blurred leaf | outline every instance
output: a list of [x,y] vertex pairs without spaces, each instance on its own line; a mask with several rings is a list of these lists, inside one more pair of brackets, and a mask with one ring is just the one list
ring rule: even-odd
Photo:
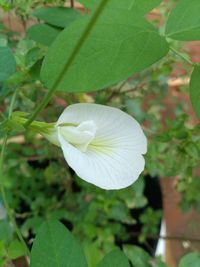
[[103,254],[100,249],[97,249],[95,245],[93,244],[95,243],[88,244],[90,243],[85,243],[84,246],[84,253],[85,253],[88,265],[88,267],[96,267],[98,263],[99,263],[103,256]]
[[64,209],[58,209],[50,213],[48,219],[52,219],[57,220],[65,219],[70,220],[70,212]]
[[155,210],[150,207],[147,207],[144,211],[139,217],[139,221],[140,221],[142,225],[141,229],[141,233],[139,237],[140,241],[143,242],[149,237],[147,236],[156,236],[159,234],[160,228],[160,224],[162,216],[162,210]]
[[169,267],[165,264],[167,263],[165,263],[158,257],[159,258],[155,258],[153,261],[153,262],[152,266],[159,267]]
[[102,261],[96,266],[99,267],[115,267],[113,266],[120,267],[130,267],[128,260],[124,254],[118,249],[117,249],[113,251],[112,251],[104,257]]
[[123,250],[126,255],[133,265],[135,267],[151,267],[150,263],[151,259],[150,255],[144,250],[141,248],[136,246],[128,245],[124,245],[123,248]]
[[188,266],[195,267],[199,267],[200,265],[200,255],[198,253],[194,252],[193,252],[191,253],[190,253],[186,255],[181,259],[179,265],[177,266],[182,267],[190,267]]
[[130,215],[127,210],[128,209],[124,209],[124,205],[121,203],[117,204],[119,205],[113,206],[113,208],[111,210],[110,214],[108,216],[109,218],[119,221],[119,222],[132,224],[134,221],[134,220]]
[[0,240],[0,259],[5,257],[7,254],[6,248],[3,240]]
[[16,69],[16,65],[14,57],[12,53],[12,52],[9,47],[3,46],[1,47],[0,48],[0,82],[4,81],[10,77],[11,75],[15,73]]
[[[0,48],[2,46],[6,46],[8,42],[6,35],[0,33]],[[1,30],[1,29],[0,28],[0,30]]]
[[37,24],[32,26],[27,30],[27,34],[29,38],[37,42],[46,46],[50,46],[51,44],[55,39],[60,31],[60,30],[56,28],[46,24]]
[[25,236],[27,236],[30,229],[31,231],[32,229],[33,234],[37,234],[36,233],[43,223],[44,222],[44,218],[37,216],[33,217],[31,217],[26,220],[22,227],[22,231]]
[[14,259],[13,260],[25,255],[26,255],[26,249],[24,247],[19,241],[15,240],[16,241],[12,241],[8,248],[7,253],[8,251],[8,256],[10,259]]
[[186,146],[185,144],[185,151],[189,156],[194,158],[199,159],[199,152],[198,148],[195,143],[190,142],[190,144],[189,142]]
[[38,9],[37,9],[31,14],[34,16],[41,20],[42,20],[46,23],[59,27],[64,28],[80,16],[80,13],[74,9],[65,7],[43,7]]
[[85,7],[90,9],[94,7],[97,1],[98,0],[78,0],[78,2],[79,2],[85,6]]
[[23,82],[28,78],[28,74],[25,72],[17,72],[15,73],[11,76],[10,76],[6,82],[6,85],[10,86],[14,86],[18,85]]
[[6,219],[2,219],[4,220],[0,220],[0,240],[2,240],[6,243],[7,243],[11,240],[13,232],[10,224]]
[[6,260],[2,258],[0,258],[0,267],[5,267],[6,265]]
[[125,102],[126,107],[129,114],[133,115],[135,119],[136,118],[139,122],[141,122],[145,119],[146,115],[145,112],[142,111],[142,107],[141,106],[142,104],[140,100],[138,99],[127,99]]
[[150,0],[152,1],[146,0],[126,0],[126,4],[125,1],[111,0],[110,2],[110,7],[109,5],[107,6],[112,8],[112,6],[114,6],[118,8],[130,10],[133,15],[136,16],[142,16],[149,12],[154,8],[159,5],[162,1],[163,0]]
[[42,225],[38,232],[35,240],[33,246],[31,253],[31,262],[30,266],[33,267],[43,266],[44,267],[88,267],[86,262],[85,257],[79,244],[76,240],[66,228],[60,222],[52,220],[47,222]]
[[166,27],[166,36],[176,40],[188,41],[191,40],[200,40],[200,22],[199,18],[200,6],[200,1],[198,0],[180,0],[175,7],[171,12],[168,19]]
[[190,84],[190,99],[194,110],[196,115],[200,121],[200,104],[199,106],[200,100],[200,66],[196,65],[198,66],[195,66],[191,77]]
[[32,66],[39,60],[44,56],[44,52],[39,48],[37,47],[33,47],[35,48],[30,49],[26,55],[25,62],[28,67],[31,67]]
[[[108,3],[108,7],[111,7],[115,6],[115,8],[118,8],[126,10],[130,10],[136,15],[143,15],[146,13],[147,13],[157,6],[163,1],[161,0],[150,0],[152,1],[146,0],[125,0],[121,1],[117,0],[110,0]],[[93,8],[95,5],[99,0],[79,0],[79,2],[83,4],[86,8]]]

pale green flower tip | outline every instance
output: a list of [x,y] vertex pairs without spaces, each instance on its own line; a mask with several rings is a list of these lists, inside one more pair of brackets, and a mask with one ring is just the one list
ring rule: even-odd
[[40,129],[39,133],[48,140],[48,141],[57,146],[60,146],[60,143],[58,139],[58,133],[57,129],[56,124],[53,125],[52,123],[51,126],[47,125],[47,127],[45,127],[41,129]]
[[66,124],[62,125],[63,124],[56,126],[60,128],[60,132],[66,141],[70,143],[79,149],[80,151],[85,152],[87,151],[89,145],[93,140],[95,138],[96,130],[97,127],[93,121],[86,121],[82,122],[78,125],[69,125],[67,126]]

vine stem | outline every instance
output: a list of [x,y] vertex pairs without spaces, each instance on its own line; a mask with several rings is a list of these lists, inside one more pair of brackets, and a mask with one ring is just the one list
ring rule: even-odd
[[16,88],[11,100],[10,107],[9,105],[8,118],[10,118],[11,117],[13,109],[14,109],[14,106],[17,94],[19,90],[19,88]]
[[97,7],[87,24],[84,28],[83,31],[79,40],[75,46],[71,54],[71,55],[58,76],[51,88],[38,106],[25,124],[26,129],[35,119],[40,112],[44,109],[51,99],[54,93],[62,80],[62,79],[75,59],[81,48],[83,44],[87,38],[97,20],[108,1],[109,0],[102,0]]
[[170,47],[170,50],[176,55],[181,58],[186,62],[191,65],[193,65],[193,62],[191,60],[186,57],[181,53],[172,47]]
[[[4,176],[3,169],[4,161],[6,146],[7,146],[8,134],[6,134],[3,140],[1,152],[0,157],[0,190],[3,202],[7,212],[7,214],[14,228],[15,232],[26,251],[28,256],[30,256],[30,252],[28,247],[23,237],[17,224],[11,208],[7,199],[6,192],[5,192],[3,176]],[[14,93],[12,98],[11,101],[8,113],[8,119],[12,114],[12,113],[14,106],[15,101],[17,93],[18,93],[18,88],[17,88]]]
[[20,241],[23,245],[28,255],[29,256],[30,256],[30,252],[24,240],[20,231],[13,215],[13,212],[10,207],[7,199],[5,190],[3,180],[3,165],[5,152],[6,146],[7,144],[8,136],[6,133],[6,135],[3,142],[1,151],[0,160],[0,179],[1,177],[0,184],[0,189],[3,201],[9,218]]

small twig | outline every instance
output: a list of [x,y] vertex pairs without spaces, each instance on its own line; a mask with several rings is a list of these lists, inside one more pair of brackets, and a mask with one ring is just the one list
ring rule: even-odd
[[198,242],[200,242],[200,238],[185,237],[175,236],[158,236],[158,240],[159,238],[162,239],[167,240],[182,241]]
[[72,8],[74,8],[74,0],[70,0],[71,9]]
[[120,92],[121,94],[124,93],[122,94],[127,93],[140,89],[142,89],[144,87],[145,83],[142,83],[137,86],[131,88],[123,92]]
[[152,255],[154,255],[154,250],[149,243],[150,242],[145,241],[144,243]]
[[118,88],[119,93],[121,90],[127,82],[129,80],[126,80],[122,82],[122,83]]
[[127,81],[127,80],[118,88],[116,89],[118,90],[113,91],[112,94],[110,94],[106,101],[108,102],[112,100],[115,96],[118,96],[123,94],[123,95],[127,93],[131,93],[133,90],[137,90],[142,88],[145,84],[146,83],[143,83],[135,87],[128,89],[124,91],[121,90]]
[[10,119],[11,116],[14,108],[14,104],[16,99],[17,93],[18,95],[19,88],[17,88],[14,93],[12,98],[11,101],[9,108],[8,115]]
[[[196,238],[184,236],[169,236],[165,235],[167,236],[159,235],[147,235],[147,238],[156,240],[159,239],[167,240],[182,241],[198,242],[200,242],[200,238]],[[138,232],[133,232],[135,233],[131,233],[131,236],[136,237],[137,237],[142,233]]]
[[193,62],[191,60],[186,57],[181,53],[172,47],[170,47],[170,50],[176,55],[181,58],[186,62],[191,65],[193,65]]
[[108,101],[112,100],[113,97],[119,94],[120,94],[121,89],[122,89],[127,82],[127,80],[124,80],[120,86],[115,90],[113,90],[113,91],[109,96],[106,101],[106,102],[110,102]]

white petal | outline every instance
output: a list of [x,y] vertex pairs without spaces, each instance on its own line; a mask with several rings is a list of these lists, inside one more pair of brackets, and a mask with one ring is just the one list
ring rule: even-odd
[[58,125],[56,126],[60,128],[60,133],[64,138],[65,140],[78,148],[82,151],[84,152],[86,151],[88,146],[94,138],[96,133],[96,126],[93,121],[86,121],[81,123],[77,126],[64,126],[67,124],[62,125]]
[[60,127],[58,127],[58,136],[65,158],[69,165],[81,178],[104,189],[118,189],[126,187],[132,184],[138,177],[144,168],[144,160],[142,154],[145,154],[147,149],[147,141],[139,124],[130,116],[118,109],[96,104],[76,104],[67,107],[58,120],[57,125],[64,123],[71,123],[78,124],[90,120],[94,122],[97,128],[94,140],[90,143],[86,152],[82,152],[65,140],[65,139],[60,132]]

